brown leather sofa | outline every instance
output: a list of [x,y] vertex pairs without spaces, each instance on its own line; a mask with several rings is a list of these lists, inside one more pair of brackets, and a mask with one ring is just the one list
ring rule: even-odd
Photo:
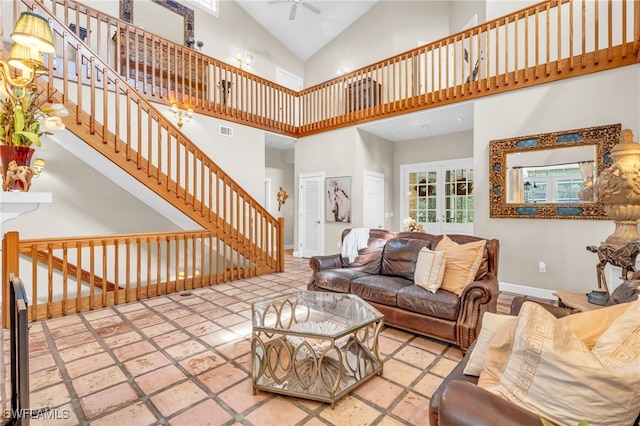
[[[478,377],[466,375],[463,372],[468,362],[473,345],[459,364],[453,369],[436,390],[430,399],[429,410],[429,426],[475,426],[492,425],[528,426],[543,425],[538,415],[519,407],[500,397],[477,386]],[[575,311],[569,309],[543,304],[544,307],[557,317],[562,317]],[[517,315],[523,302],[531,299],[524,297],[515,297],[511,306],[511,315]]]
[[[497,277],[498,267],[499,241],[494,239],[487,240],[483,261],[474,281],[466,287],[460,296],[440,288],[435,294],[421,287],[414,285],[413,278],[419,251],[424,247],[435,248],[443,236],[413,232],[396,232],[371,229],[367,247],[360,250],[357,258],[351,264],[339,254],[313,257],[309,261],[313,272],[307,287],[311,291],[325,291],[356,294],[367,301],[385,316],[385,324],[455,344],[464,352],[476,338],[480,330],[480,319],[485,311],[496,312],[499,289]],[[483,239],[465,235],[448,235],[452,241],[462,244]],[[346,229],[341,236],[343,241],[350,230]]]

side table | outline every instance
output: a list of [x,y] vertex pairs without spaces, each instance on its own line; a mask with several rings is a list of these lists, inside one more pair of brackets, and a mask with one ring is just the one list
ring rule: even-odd
[[577,292],[557,291],[552,294],[558,298],[558,303],[560,307],[564,307],[576,310],[582,312],[594,310],[604,307],[603,306],[594,304],[588,302],[587,293]]

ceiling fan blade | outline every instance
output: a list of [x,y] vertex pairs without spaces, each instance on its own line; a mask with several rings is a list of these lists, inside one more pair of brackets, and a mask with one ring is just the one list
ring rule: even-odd
[[268,4],[271,5],[285,3],[287,3],[291,0],[271,0],[273,1],[268,1]]
[[296,15],[297,7],[297,3],[293,3],[292,6],[290,13],[289,20],[294,20]]
[[304,2],[303,2],[301,4],[308,9],[317,14],[318,14],[322,11],[320,9],[316,7],[311,4]]

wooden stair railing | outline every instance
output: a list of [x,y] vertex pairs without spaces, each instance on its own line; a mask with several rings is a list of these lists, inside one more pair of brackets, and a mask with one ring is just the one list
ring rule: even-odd
[[[151,297],[179,292],[186,292],[211,285],[250,277],[254,275],[250,262],[213,232],[204,230],[174,232],[20,240],[18,232],[8,232],[2,240],[4,273],[20,274],[30,296],[29,321],[47,319],[140,300]],[[3,287],[3,328],[9,325],[8,293],[9,288],[8,284]]]
[[[168,103],[176,99],[190,104],[196,112],[296,137],[300,137],[333,129],[556,81],[633,64],[640,62],[640,5],[637,0],[548,0],[386,59],[296,93],[229,65],[71,0],[47,0],[56,14],[67,26],[72,25],[77,34],[83,26],[89,44],[103,58],[108,58],[146,98]],[[230,83],[233,89],[227,94],[226,85]]]
[[[210,230],[254,264],[255,273],[275,272],[283,268],[282,221],[275,218],[223,171],[194,144],[181,133],[178,128],[81,42],[61,23],[44,8],[38,11],[49,18],[61,61],[49,61],[49,77],[39,77],[36,82],[45,89],[49,98],[64,103],[72,114],[65,121],[67,128],[203,227]],[[31,8],[38,7],[36,2],[28,0],[19,2]],[[52,78],[55,63],[59,78]]]
[[68,28],[35,2],[22,1],[29,8],[38,7],[41,13],[48,16],[56,39],[57,53],[62,60],[49,61],[49,77],[54,73],[60,78],[38,79],[39,85],[46,85],[48,98],[64,103],[71,112],[73,119],[65,121],[67,128],[203,227],[212,231],[252,264],[253,275],[278,271],[283,269],[283,221],[276,219],[222,170],[155,108],[120,76],[83,44]]

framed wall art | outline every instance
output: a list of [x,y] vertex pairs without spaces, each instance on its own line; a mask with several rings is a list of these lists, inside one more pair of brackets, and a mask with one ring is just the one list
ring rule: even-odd
[[330,177],[325,180],[326,192],[326,198],[325,202],[326,210],[326,222],[338,222],[351,223],[351,176],[345,177]]

